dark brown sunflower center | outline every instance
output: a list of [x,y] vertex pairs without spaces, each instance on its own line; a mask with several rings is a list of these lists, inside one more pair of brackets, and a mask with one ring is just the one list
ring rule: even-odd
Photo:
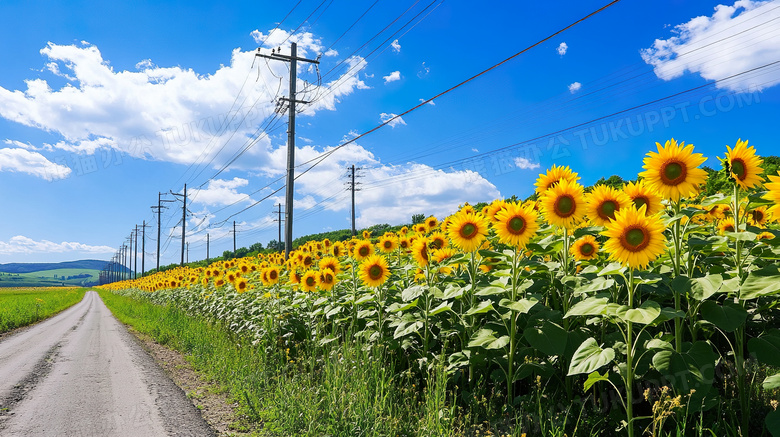
[[521,234],[524,230],[526,228],[526,224],[525,220],[521,217],[516,216],[510,219],[508,223],[508,229],[511,233],[516,234]]
[[383,271],[382,267],[378,265],[371,265],[368,271],[369,275],[369,276],[372,280],[376,280],[381,278]]
[[594,252],[594,248],[592,244],[590,243],[585,243],[580,247],[580,251],[582,254],[587,256],[592,254]]
[[661,168],[661,179],[665,185],[677,185],[685,181],[687,174],[687,168],[684,163],[677,161],[670,161],[663,164]]
[[764,216],[764,215],[762,211],[758,210],[755,210],[751,212],[752,217],[754,222],[759,223],[763,222]]
[[730,224],[728,224],[724,226],[724,231],[729,232],[734,232],[734,226]]
[[555,200],[554,208],[556,215],[562,218],[566,218],[574,214],[576,210],[576,204],[574,198],[570,195],[566,195],[560,196]]
[[273,270],[269,272],[269,278],[272,280],[276,280],[278,277],[278,272],[274,270]]
[[645,230],[639,227],[633,227],[624,232],[622,240],[624,248],[632,252],[638,252],[645,248],[649,243],[649,236]]
[[311,257],[310,256],[306,256],[303,261],[306,266],[310,265],[313,262]]
[[433,239],[431,243],[432,247],[439,249],[443,247],[444,243],[443,239],[437,238],[435,239]]
[[333,282],[333,275],[329,273],[327,273],[323,275],[323,279],[325,283],[329,283]]
[[648,205],[650,200],[646,197],[642,196],[637,196],[637,197],[633,199],[633,203],[636,208],[639,209],[643,206]]
[[306,278],[306,285],[309,286],[313,286],[317,283],[316,282],[315,278],[311,277]]
[[461,237],[465,239],[470,239],[474,237],[477,233],[478,230],[476,225],[472,223],[467,223],[461,228],[460,233]]
[[360,247],[358,251],[359,255],[364,257],[369,255],[369,248],[365,246],[361,247]]
[[429,259],[427,248],[426,246],[422,246],[422,247],[420,250],[420,257],[427,262]]
[[738,158],[731,161],[731,170],[733,174],[735,174],[740,181],[744,180],[747,176],[746,167],[744,161]]
[[609,220],[614,219],[615,213],[619,208],[618,204],[612,200],[608,200],[601,203],[601,204],[597,210],[598,214],[601,218],[605,220]]
[[389,241],[384,241],[383,245],[385,249],[388,249],[392,248],[392,242],[388,240]]

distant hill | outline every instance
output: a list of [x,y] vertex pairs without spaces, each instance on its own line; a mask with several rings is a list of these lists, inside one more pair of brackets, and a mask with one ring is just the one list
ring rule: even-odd
[[108,264],[108,261],[100,260],[81,260],[56,263],[12,263],[0,264],[0,272],[9,273],[29,273],[49,270],[66,269],[101,270]]

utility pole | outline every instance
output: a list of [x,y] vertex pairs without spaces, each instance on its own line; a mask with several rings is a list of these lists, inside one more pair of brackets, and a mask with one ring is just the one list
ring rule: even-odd
[[277,240],[280,246],[282,243],[282,221],[283,223],[282,216],[283,213],[281,209],[283,205],[279,204],[275,206],[279,207],[278,208],[278,218],[273,221],[278,221],[278,240]]
[[185,261],[186,222],[186,216],[187,208],[186,210],[187,200],[187,186],[188,185],[184,184],[184,190],[183,194],[175,193],[171,192],[172,195],[177,196],[183,196],[182,221],[182,228],[181,251],[181,259],[180,266],[183,266]]
[[236,254],[236,221],[233,221],[233,255],[235,258]]
[[127,265],[127,245],[123,243],[122,248],[122,262],[120,266],[121,272],[121,276],[122,280],[126,280],[126,270],[127,270],[125,266]]
[[143,221],[142,230],[142,278],[145,272],[145,229],[150,226],[146,225],[145,220]]
[[292,247],[293,204],[294,186],[294,172],[295,162],[294,158],[295,148],[295,117],[296,113],[295,104],[298,103],[306,104],[310,102],[296,100],[297,66],[297,61],[319,64],[319,60],[313,60],[297,57],[297,44],[293,42],[291,45],[291,53],[289,56],[276,53],[272,50],[271,55],[265,55],[258,52],[256,56],[274,60],[289,62],[290,66],[289,96],[286,100],[289,102],[288,139],[287,150],[288,148],[287,165],[286,190],[285,219],[285,258],[289,257]]
[[135,225],[135,245],[134,260],[134,264],[135,268],[133,272],[134,279],[137,279],[137,273],[138,265],[137,267],[138,259],[137,261],[138,243],[138,225]]
[[355,177],[361,177],[360,175],[356,175],[356,171],[362,170],[361,168],[357,168],[353,165],[347,168],[349,172],[348,176],[351,180],[346,183],[347,189],[351,191],[351,199],[352,203],[351,216],[351,228],[353,238],[356,234],[355,219],[355,191],[359,191],[361,190],[355,186],[361,184],[355,181]]
[[150,207],[157,212],[158,217],[157,238],[157,246],[156,257],[157,261],[156,266],[156,270],[159,271],[160,263],[160,253],[161,231],[161,216],[162,210],[167,208],[162,205],[163,202],[175,202],[172,200],[165,200],[161,199],[162,193],[158,191],[158,205]]
[[186,262],[189,263],[188,257],[189,251],[189,242],[187,242],[186,245]]
[[129,237],[129,241],[128,258],[129,259],[128,264],[129,268],[128,275],[128,279],[132,279],[133,263],[133,256],[132,258],[133,250],[133,232],[131,229],[131,233]]
[[210,238],[208,233],[207,233],[206,256],[206,263],[209,264],[209,250]]

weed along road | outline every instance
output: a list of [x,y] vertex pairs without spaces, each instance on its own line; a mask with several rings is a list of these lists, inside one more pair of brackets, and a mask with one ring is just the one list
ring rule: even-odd
[[96,292],[89,290],[81,302],[48,320],[0,340],[0,436],[209,436],[214,434],[182,391],[170,380],[121,323],[113,317]]

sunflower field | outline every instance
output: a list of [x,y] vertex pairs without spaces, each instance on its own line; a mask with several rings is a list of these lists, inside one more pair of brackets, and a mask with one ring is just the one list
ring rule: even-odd
[[[294,367],[296,353],[309,343],[325,348],[352,341],[385,350],[395,372],[417,375],[424,385],[432,369],[443,369],[452,405],[467,405],[480,395],[499,407],[496,414],[511,419],[514,434],[540,435],[545,428],[535,421],[566,420],[559,435],[780,435],[780,412],[776,410],[780,385],[779,264],[780,252],[780,175],[763,175],[761,157],[741,139],[720,158],[730,179],[728,191],[705,197],[699,193],[708,176],[700,167],[706,159],[691,146],[672,139],[646,155],[640,177],[618,189],[600,184],[587,192],[569,167],[554,166],[538,177],[534,199],[518,203],[496,200],[478,211],[467,204],[453,215],[377,236],[366,233],[347,242],[309,241],[285,257],[277,254],[216,262],[205,268],[180,268],[102,287],[115,293],[170,306],[221,324],[236,335],[278,348]],[[538,410],[564,412],[564,418]]]

